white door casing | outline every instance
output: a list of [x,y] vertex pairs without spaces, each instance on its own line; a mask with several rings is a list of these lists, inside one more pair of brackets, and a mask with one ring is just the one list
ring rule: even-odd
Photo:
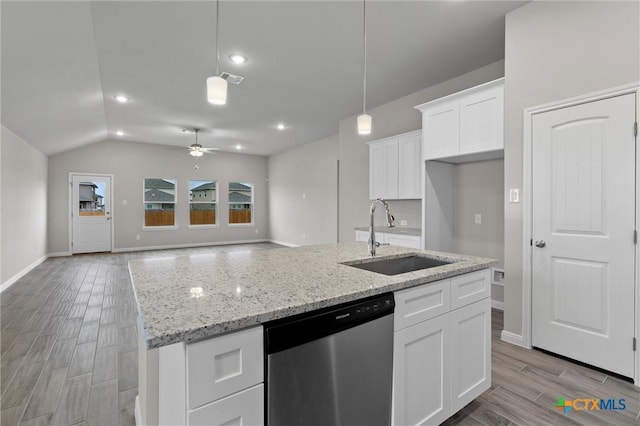
[[536,114],[532,119],[532,236],[531,261],[532,345],[630,377],[634,377],[634,354],[632,344],[635,328],[635,246],[634,241],[636,193],[635,182],[635,139],[632,130],[635,119],[635,94],[631,93]]
[[[89,175],[71,174],[71,237],[72,245],[71,250],[73,254],[112,251],[112,216],[111,193],[112,177],[103,175]],[[95,184],[97,197],[88,197],[92,190],[91,184]],[[95,198],[95,202],[89,199]]]

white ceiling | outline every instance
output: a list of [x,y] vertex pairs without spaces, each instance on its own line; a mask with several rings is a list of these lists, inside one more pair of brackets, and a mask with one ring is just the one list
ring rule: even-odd
[[[181,128],[203,128],[198,140],[204,145],[230,151],[239,143],[246,153],[268,155],[337,133],[338,121],[360,113],[362,108],[362,1],[225,1],[220,3],[220,69],[246,77],[240,86],[229,85],[227,106],[213,106],[206,101],[205,79],[215,72],[215,1],[195,1],[61,2],[1,1],[1,123],[47,155],[111,138],[121,129],[126,140],[180,146],[192,144],[195,135],[181,132]],[[493,62],[504,57],[504,14],[526,3],[522,1],[371,1],[367,1],[367,108],[371,108]],[[245,53],[250,60],[242,66],[233,64],[227,58],[233,52]],[[121,105],[112,98],[120,93],[130,96],[131,102]],[[285,132],[274,129],[279,120],[289,125]]]

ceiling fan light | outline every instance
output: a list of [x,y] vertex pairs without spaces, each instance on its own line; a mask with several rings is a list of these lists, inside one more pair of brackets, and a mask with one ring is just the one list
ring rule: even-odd
[[207,92],[208,102],[217,105],[225,105],[227,98],[227,81],[218,76],[212,76],[207,79]]
[[203,156],[203,151],[199,150],[191,150],[190,153],[190,155],[195,157],[199,157]]
[[357,126],[358,134],[361,135],[367,135],[371,134],[372,124],[372,118],[369,114],[364,113],[357,117]]

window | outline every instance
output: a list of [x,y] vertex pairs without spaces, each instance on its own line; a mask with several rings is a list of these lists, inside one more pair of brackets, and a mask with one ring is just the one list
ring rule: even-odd
[[144,205],[145,209],[144,224],[145,227],[152,227],[175,226],[176,181],[175,179],[153,178],[144,178]]
[[240,224],[252,224],[253,196],[253,184],[249,183],[229,182],[229,225]]
[[190,225],[216,225],[216,207],[218,199],[217,183],[214,181],[192,180],[189,182],[190,194]]

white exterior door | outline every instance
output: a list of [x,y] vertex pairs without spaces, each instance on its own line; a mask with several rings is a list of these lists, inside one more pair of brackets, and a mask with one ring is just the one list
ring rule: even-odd
[[111,177],[107,176],[72,175],[72,253],[106,252],[112,250],[111,231]]
[[634,332],[634,289],[635,169],[636,159],[633,126],[635,119],[635,94],[629,94],[542,113],[533,117],[532,187],[532,345],[629,377],[634,377],[634,353],[632,347]]

